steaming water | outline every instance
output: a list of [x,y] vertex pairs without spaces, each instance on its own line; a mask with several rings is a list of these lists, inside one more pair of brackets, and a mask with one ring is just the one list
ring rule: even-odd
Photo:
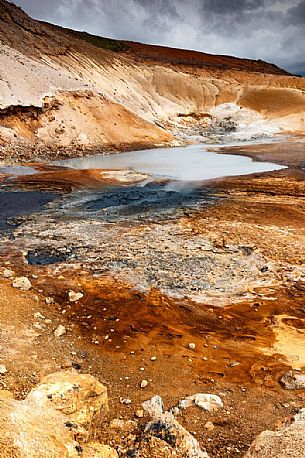
[[199,181],[213,179],[221,177],[252,174],[255,173],[279,170],[286,167],[277,164],[265,162],[257,162],[245,156],[225,155],[214,152],[208,152],[203,146],[198,144],[185,147],[151,149],[118,154],[106,155],[101,154],[89,157],[65,160],[56,162],[56,164],[76,169],[129,169],[136,172],[145,173],[157,177],[165,177],[176,180],[187,181]]

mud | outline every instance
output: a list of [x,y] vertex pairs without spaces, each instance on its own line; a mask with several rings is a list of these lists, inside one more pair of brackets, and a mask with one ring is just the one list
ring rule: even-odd
[[0,232],[11,229],[17,224],[17,219],[20,217],[24,217],[33,213],[41,211],[46,204],[54,200],[57,196],[57,194],[44,192],[30,191],[25,192],[19,191],[2,191],[0,194]]

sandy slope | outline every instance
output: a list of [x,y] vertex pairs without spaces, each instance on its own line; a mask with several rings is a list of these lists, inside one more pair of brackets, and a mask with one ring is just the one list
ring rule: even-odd
[[[99,38],[80,34],[33,20],[19,9],[4,0],[0,0],[0,139],[14,138],[13,134],[33,143],[55,146],[79,146],[83,147],[112,145],[118,147],[135,144],[153,144],[168,143],[173,140],[168,121],[175,125],[177,113],[208,112],[215,106],[226,103],[233,103],[245,108],[256,111],[264,118],[276,120],[279,127],[301,129],[304,124],[305,102],[305,80],[291,75],[273,65],[262,62],[144,45],[126,42],[101,42]],[[160,128],[159,123],[165,126],[170,131]]]

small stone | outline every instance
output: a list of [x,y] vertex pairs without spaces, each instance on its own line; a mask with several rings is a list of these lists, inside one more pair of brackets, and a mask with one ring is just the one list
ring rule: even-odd
[[157,357],[156,356],[152,356],[150,359],[152,360],[150,361],[156,361],[157,359]]
[[133,429],[137,426],[137,422],[132,420],[125,420],[119,419],[115,419],[111,421],[110,426],[109,424],[110,429],[121,431],[125,431],[125,432],[129,431]]
[[120,403],[126,405],[130,405],[132,403],[131,399],[127,398],[120,398]]
[[178,406],[179,409],[183,409],[188,408],[195,405],[201,408],[206,411],[210,412],[214,412],[219,410],[223,408],[223,404],[221,399],[219,396],[211,394],[205,394],[199,393],[189,396],[186,398],[179,401]]
[[34,315],[35,318],[38,319],[45,320],[45,316],[43,316],[40,312],[36,312]]
[[240,365],[242,363],[234,361],[230,363],[229,366],[231,367],[235,367]]
[[211,412],[218,411],[218,410],[223,408],[223,403],[220,397],[216,395],[210,394],[198,394],[194,396],[194,404],[206,411]]
[[34,328],[37,329],[41,330],[45,328],[45,325],[42,324],[38,322],[35,322],[33,325]]
[[54,304],[54,298],[50,297],[46,297],[45,299],[45,303],[48,305],[50,305]]
[[143,418],[144,416],[144,411],[139,409],[139,411],[138,409],[135,413],[135,416],[138,418]]
[[207,421],[204,426],[204,428],[208,430],[209,431],[211,431],[215,429],[215,428],[214,424],[210,421]]
[[84,294],[80,292],[76,292],[72,290],[70,290],[68,294],[69,298],[69,301],[72,302],[77,302],[79,300],[84,297]]
[[196,349],[196,344],[194,343],[189,343],[188,345],[189,349],[194,350]]
[[10,278],[14,276],[15,275],[14,271],[13,271],[10,269],[4,269],[3,274],[2,274],[4,278]]
[[146,388],[148,385],[148,381],[146,380],[142,380],[141,384],[140,385],[142,389]]
[[23,291],[29,291],[32,287],[32,285],[30,281],[27,277],[17,277],[13,282],[13,287],[19,289]]
[[59,325],[55,331],[54,332],[55,337],[60,337],[64,335],[65,333],[66,335],[66,329],[63,325]]
[[3,375],[8,372],[5,365],[1,364],[0,367],[0,375]]

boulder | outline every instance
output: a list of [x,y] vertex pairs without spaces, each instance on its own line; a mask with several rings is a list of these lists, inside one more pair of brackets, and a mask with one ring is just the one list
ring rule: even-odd
[[59,372],[47,376],[39,386],[30,392],[26,399],[19,401],[13,399],[12,394],[4,390],[0,391],[0,457],[8,458],[79,458],[81,450],[85,458],[117,458],[116,452],[108,446],[96,443],[87,444],[89,434],[82,424],[89,424],[94,414],[103,409],[107,409],[107,389],[90,375],[81,375],[71,372]]
[[75,371],[62,371],[49,375],[44,378],[39,386],[31,391],[28,396],[29,399],[34,399],[45,404],[50,404],[54,408],[69,416],[71,420],[79,424],[84,425],[91,423],[93,416],[102,412],[108,410],[108,403],[107,388],[92,376],[85,374],[79,374]]
[[68,419],[61,412],[57,411],[51,407],[42,406],[34,399],[26,399],[23,401],[18,401],[8,398],[4,399],[1,395],[0,400],[0,456],[7,458],[44,458],[48,457],[57,458],[73,458],[79,457],[77,449],[79,442],[75,440],[74,432],[64,426]]
[[146,435],[151,435],[162,440],[173,448],[175,452],[186,458],[208,458],[206,451],[202,451],[197,440],[180,424],[170,412],[166,412],[159,417],[155,419],[146,425],[145,429]]
[[167,445],[171,447],[176,456],[182,456],[186,458],[208,458],[208,454],[204,451],[201,450],[198,442],[175,418],[171,412],[164,412],[163,402],[160,396],[155,396],[142,404],[144,411],[150,415],[152,419],[145,427],[145,433],[148,438],[152,436],[153,437],[163,441]]
[[245,458],[286,458],[290,457],[297,458],[304,458],[305,454],[305,409],[303,409],[294,417],[294,421],[290,426],[285,426],[276,431],[264,431],[255,439],[245,456]]

